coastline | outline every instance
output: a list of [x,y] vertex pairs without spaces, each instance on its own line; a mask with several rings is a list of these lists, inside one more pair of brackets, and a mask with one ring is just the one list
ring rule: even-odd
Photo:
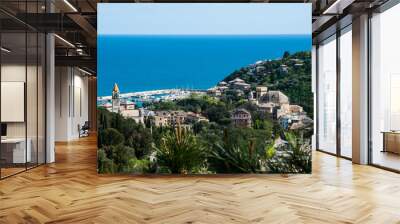
[[[207,90],[201,90],[177,89],[160,89],[156,90],[152,90],[133,92],[119,94],[121,98],[130,98],[135,97],[144,98],[156,95],[179,95],[177,96],[197,93],[202,94],[206,93]],[[97,99],[98,101],[105,100],[111,100],[113,96],[98,96]]]

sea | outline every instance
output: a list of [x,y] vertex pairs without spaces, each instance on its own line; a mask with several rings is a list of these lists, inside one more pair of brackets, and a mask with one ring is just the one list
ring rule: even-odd
[[98,41],[97,64],[98,76],[98,96],[110,96],[115,82],[118,84],[121,93],[125,93],[152,90],[180,88],[191,89],[207,89],[214,86],[221,80],[236,70],[261,60],[276,59],[281,58],[285,51],[292,53],[300,51],[311,51],[311,35],[132,35],[98,35]]

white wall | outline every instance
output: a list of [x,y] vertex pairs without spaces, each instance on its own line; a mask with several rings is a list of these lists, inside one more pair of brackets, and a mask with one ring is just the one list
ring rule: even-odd
[[55,70],[55,128],[55,141],[63,141],[68,139],[69,126],[68,123],[69,112],[68,109],[69,105],[68,103],[69,97],[68,92],[69,92],[68,88],[70,83],[68,73],[68,67],[56,67]]
[[[44,94],[45,90],[43,89],[44,85],[44,75],[41,71],[40,65],[37,72],[36,64],[35,66],[14,63],[10,64],[5,63],[1,66],[2,82],[22,82],[26,84],[26,108],[24,101],[22,107],[16,108],[10,108],[2,107],[1,109],[3,113],[16,113],[11,110],[22,110],[18,112],[24,114],[26,113],[27,117],[20,122],[7,122],[7,137],[12,138],[24,138],[26,135],[31,145],[30,146],[32,153],[32,162],[36,162],[37,157],[39,159],[38,163],[45,163],[44,158],[45,142],[44,138],[45,132],[44,128],[45,124],[44,113]],[[19,94],[24,94],[24,89],[21,89]],[[7,95],[2,95],[2,98],[7,97]]]
[[55,141],[70,141],[79,138],[78,125],[83,125],[85,121],[88,121],[88,78],[76,68],[68,67],[56,67],[56,80],[55,84],[56,88],[55,95]]
[[[1,82],[22,82],[26,83],[26,71],[28,72],[28,76],[27,99],[27,112],[28,132],[30,131],[30,129],[34,130],[36,136],[36,124],[37,116],[36,112],[37,102],[36,89],[37,81],[30,75],[34,73],[36,78],[36,66],[28,66],[16,64],[5,64],[1,66],[1,75],[2,73]],[[9,137],[25,137],[25,122],[7,122],[8,126],[7,131]],[[8,110],[8,108],[2,108],[2,110]],[[21,109],[24,110],[24,108]]]
[[[21,65],[15,64],[9,64],[5,65],[1,65],[1,81],[12,81],[25,82],[26,69],[25,64]],[[10,137],[25,137],[25,122],[11,122],[7,123],[7,136]],[[0,108],[3,110],[7,110],[7,108]]]

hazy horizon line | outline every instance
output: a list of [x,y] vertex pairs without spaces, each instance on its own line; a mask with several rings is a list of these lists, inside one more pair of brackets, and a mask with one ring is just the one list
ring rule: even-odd
[[97,36],[284,36],[282,35],[289,36],[311,36],[311,32],[310,34],[304,33],[306,34],[301,33],[297,34],[290,33],[274,34],[117,34],[111,33],[113,34],[97,34]]

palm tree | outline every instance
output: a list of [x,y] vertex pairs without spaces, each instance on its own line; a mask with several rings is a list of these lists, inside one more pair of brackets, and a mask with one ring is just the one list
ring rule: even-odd
[[[284,135],[285,144],[278,146],[274,146],[276,152],[272,155],[268,155],[266,165],[269,170],[274,173],[311,173],[311,167],[312,160],[311,156],[312,156],[310,144],[299,138],[293,133],[285,132]],[[272,150],[268,150],[269,153]]]
[[205,161],[205,149],[192,132],[186,129],[183,129],[179,124],[174,131],[169,131],[164,134],[161,139],[159,147],[154,146],[156,153],[156,160],[158,164],[161,168],[165,167],[169,169],[171,173],[192,173],[196,168],[200,168]]
[[224,131],[224,141],[223,145],[216,143],[214,149],[210,153],[210,157],[219,161],[223,163],[228,172],[254,173],[258,173],[261,172],[261,159],[260,155],[256,152],[255,147],[255,143],[254,139],[251,139],[246,147],[241,147],[237,145],[231,144],[228,141],[228,133],[226,129]]

